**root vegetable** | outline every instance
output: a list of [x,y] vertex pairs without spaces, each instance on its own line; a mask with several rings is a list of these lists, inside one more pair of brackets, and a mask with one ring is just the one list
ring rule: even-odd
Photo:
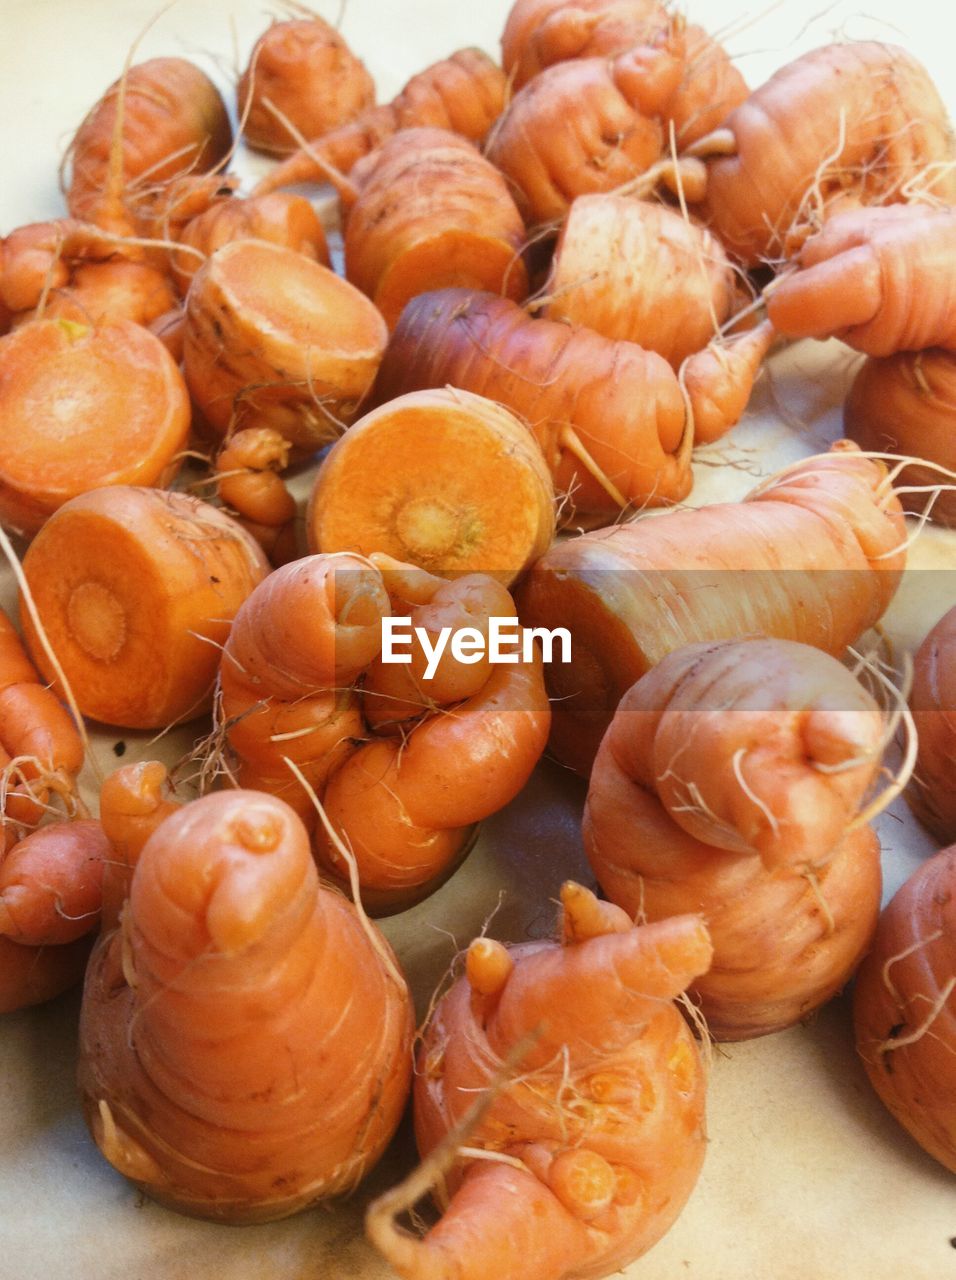
[[306,528],[311,549],[323,552],[381,552],[440,574],[481,571],[509,584],[547,549],[554,534],[554,489],[540,450],[528,429],[507,410],[485,398],[450,388],[410,393],[370,411],[335,444],[320,467],[310,501]]
[[956,792],[953,787],[953,770],[956,765],[956,608],[948,611],[924,639],[917,652],[914,664],[914,678],[910,702],[918,732],[919,750],[913,783],[906,794],[911,807],[919,820],[943,844],[956,839]]
[[26,324],[0,340],[0,520],[21,532],[34,533],[66,500],[104,485],[160,485],[173,478],[190,426],[189,400],[180,372],[162,343],[135,323],[122,321],[93,328],[68,321],[42,320]]
[[555,698],[552,749],[565,762],[586,773],[619,700],[636,680],[673,650],[685,644],[759,634],[800,641],[837,655],[880,618],[897,588],[905,559],[905,527],[884,466],[860,456],[856,447],[846,442],[823,455],[797,463],[759,486],[742,502],[673,513],[593,532],[557,545],[538,561],[518,591],[519,614],[526,626],[566,626],[572,633],[572,662],[547,667],[549,690]]
[[[459,1280],[560,1280],[607,1275],[644,1253],[674,1222],[694,1186],[704,1154],[704,1075],[693,1037],[672,1000],[709,964],[711,949],[705,926],[695,915],[634,927],[580,886],[563,886],[563,942],[537,942],[508,949],[484,937],[469,948],[465,974],[438,1003],[422,1039],[414,1088],[416,1138],[426,1163],[415,1177],[418,1190],[431,1172],[442,1217],[422,1239],[396,1226],[392,1216],[405,1205],[401,1187],[373,1204],[366,1221],[367,1233],[400,1275],[408,1280],[454,1276]],[[459,1125],[515,1046],[525,1044],[516,1076],[503,1085],[464,1138],[468,1151],[443,1153],[438,1144]]]
[[122,926],[102,939],[91,958],[81,1015],[79,1084],[87,1121],[102,1155],[150,1196],[183,1212],[229,1223],[277,1219],[352,1188],[381,1155],[399,1120],[408,1090],[413,1018],[407,987],[384,940],[344,898],[319,886],[305,831],[293,812],[274,797],[241,790],[206,796],[166,818],[141,849]]
[[499,293],[519,301],[527,294],[527,274],[521,256],[526,231],[503,178],[465,139],[441,129],[403,129],[381,148],[372,171],[364,180],[357,201],[350,210],[345,237],[346,277],[372,299],[392,329],[407,301],[421,293],[444,287],[467,287]]
[[[240,604],[269,570],[258,544],[234,521],[218,510],[186,495],[125,486],[98,489],[71,500],[52,517],[33,541],[24,559],[24,570],[43,626],[84,714],[107,723],[137,728],[158,728],[201,714],[210,704],[221,645]],[[26,609],[20,615],[28,647],[44,677],[58,684]]]
[[373,78],[332,25],[316,15],[272,24],[256,43],[237,89],[240,116],[246,115],[245,136],[252,148],[279,155],[296,149],[294,143],[266,102],[274,104],[308,139],[319,136],[350,121],[374,104],[375,92]]
[[27,835],[0,859],[0,935],[20,944],[36,947],[68,944],[95,930],[99,924],[104,864],[111,854],[111,847],[99,822],[90,820],[53,822]]
[[956,1173],[956,1007],[954,999],[956,960],[954,953],[956,886],[956,850],[950,847],[922,864],[895,895],[880,919],[873,947],[861,967],[854,990],[854,1018],[857,1049],[874,1090],[894,1117],[929,1154]]
[[625,694],[605,735],[592,770],[584,821],[585,848],[594,871],[608,898],[629,913],[654,922],[693,908],[704,915],[715,947],[713,965],[692,988],[712,1034],[721,1039],[743,1039],[778,1030],[808,1015],[843,987],[871,939],[879,911],[881,882],[879,841],[859,817],[881,766],[887,726],[877,704],[834,657],[784,640],[756,639],[687,646],[666,657]]
[[247,428],[228,437],[216,460],[219,496],[256,540],[276,566],[297,558],[298,550],[295,524],[297,509],[295,500],[279,474],[288,466],[291,445],[281,435],[269,428]]
[[216,251],[194,278],[187,302],[184,362],[187,384],[209,427],[219,435],[247,427],[271,427],[302,451],[312,451],[335,436],[352,417],[371,386],[388,337],[380,312],[355,288],[325,267],[287,248],[256,240],[239,240]]

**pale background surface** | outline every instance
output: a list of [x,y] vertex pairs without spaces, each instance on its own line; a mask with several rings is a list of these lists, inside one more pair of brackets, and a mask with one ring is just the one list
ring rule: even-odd
[[[625,1274],[633,1280],[732,1280],[755,1276],[786,1280],[935,1280],[956,1275],[956,1182],[897,1130],[871,1092],[853,1053],[845,1002],[837,1001],[809,1025],[719,1053],[709,1103],[711,1145],[698,1188],[672,1233]],[[0,1020],[0,1279],[8,1280],[382,1280],[390,1274],[360,1237],[364,1192],[353,1202],[263,1227],[232,1229],[190,1221],[140,1199],[97,1155],[79,1117],[72,1090],[76,1000],[68,996],[47,1008]],[[55,180],[58,157],[85,111],[119,73],[129,42],[160,6],[147,0],[0,0],[0,150],[5,164],[0,194],[0,231],[63,212]],[[462,870],[428,902],[385,925],[423,1002],[459,946],[467,944],[502,894],[492,934],[515,940],[549,931],[557,888],[568,875],[588,876],[576,834],[582,787],[562,770],[547,766],[520,802],[485,825],[479,845]],[[768,9],[738,0],[700,0],[689,13],[713,32],[732,30],[727,43],[752,86],[798,53],[841,36],[898,41],[924,60],[956,115],[956,87],[951,54],[956,21],[937,0],[823,4],[789,0]],[[839,408],[854,363],[843,347],[803,345],[774,358],[745,423],[708,455],[737,465],[700,467],[694,503],[736,497],[783,462],[819,449],[839,433]],[[417,69],[462,45],[479,44],[494,54],[508,0],[349,0],[341,28],[388,98]],[[190,55],[227,88],[271,12],[262,0],[177,0],[142,41],[139,58],[166,53]],[[887,625],[899,643],[914,645],[956,598],[956,578],[917,570],[956,568],[956,538],[930,530],[915,546],[907,582]],[[880,821],[889,893],[933,846],[900,805]],[[156,751],[134,735],[104,733],[97,738],[106,768],[115,762],[111,744],[123,738],[128,761]],[[379,1190],[395,1177],[407,1152],[394,1155],[372,1180]],[[163,747],[174,760],[194,735],[187,729]],[[323,16],[335,20],[337,5],[316,1]],[[244,156],[239,167],[251,172],[266,162]],[[9,606],[13,593],[6,573],[0,597]]]

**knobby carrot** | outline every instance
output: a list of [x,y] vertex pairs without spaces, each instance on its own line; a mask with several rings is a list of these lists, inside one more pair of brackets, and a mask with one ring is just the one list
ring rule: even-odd
[[100,789],[100,823],[110,846],[110,854],[103,866],[101,924],[104,934],[116,928],[120,921],[120,912],[129,895],[133,869],[146,842],[163,820],[178,809],[178,803],[163,794],[168,778],[166,766],[154,759],[121,767],[105,778]]
[[270,427],[301,449],[310,452],[338,434],[354,415],[372,383],[388,336],[385,324],[378,310],[354,287],[327,268],[286,247],[255,240],[237,240],[217,250],[194,277],[187,301],[184,365],[188,386],[209,427],[220,436],[245,427]]
[[538,561],[517,592],[520,617],[527,626],[566,626],[572,633],[572,662],[547,667],[549,690],[555,698],[552,749],[565,762],[586,773],[619,700],[635,681],[670,652],[685,644],[757,634],[801,641],[837,656],[881,617],[898,585],[905,560],[906,535],[902,515],[884,466],[861,456],[855,446],[843,441],[827,454],[800,461],[758,486],[744,501],[673,513],[593,532],[556,545]]
[[374,301],[392,329],[407,301],[422,292],[445,287],[485,289],[521,301],[527,294],[527,273],[521,255],[526,232],[502,175],[463,138],[444,129],[416,128],[402,130],[381,148],[372,171],[364,177],[357,201],[349,212],[345,238],[345,275]]
[[41,827],[22,839],[0,859],[0,936],[33,948],[68,944],[95,930],[99,924],[104,863],[111,855],[111,847],[100,823],[92,820],[57,821]]
[[189,1214],[230,1222],[267,1221],[352,1189],[381,1155],[401,1116],[410,1081],[412,1010],[407,986],[383,937],[343,897],[320,886],[304,828],[291,810],[273,797],[242,790],[209,795],[168,816],[140,852],[122,925],[103,937],[90,961],[81,1016],[79,1086],[87,1121],[102,1155],[151,1197]]
[[313,140],[309,149],[297,151],[257,183],[253,194],[261,194],[299,183],[332,181],[346,201],[354,197],[350,183],[341,181],[360,159],[370,154],[401,129],[422,126],[447,129],[479,144],[503,110],[507,92],[506,78],[498,66],[482,51],[472,48],[459,51],[413,77],[390,104],[369,109],[355,120]]
[[591,865],[607,897],[631,914],[654,922],[692,909],[704,915],[714,944],[714,964],[695,981],[694,992],[712,1034],[722,1039],[741,1039],[776,1031],[810,1014],[844,985],[870,941],[879,911],[881,882],[879,842],[860,817],[881,766],[888,728],[876,702],[835,658],[807,646],[781,640],[755,639],[690,645],[669,655],[633,686],[619,704],[593,765],[585,812],[583,839]]
[[354,55],[336,29],[317,15],[273,23],[257,41],[237,87],[239,114],[245,117],[245,137],[250,146],[268,153],[281,154],[296,150],[296,144],[268,104],[278,108],[306,138],[314,138],[348,122],[375,104],[374,82],[361,61]]
[[[23,567],[43,626],[84,715],[112,724],[136,728],[159,728],[200,714],[210,706],[220,647],[240,604],[268,571],[268,563],[255,540],[223,512],[186,495],[128,486],[97,489],[68,502],[49,520],[28,548]],[[28,647],[44,677],[58,684],[28,613],[22,605],[21,619]]]
[[275,566],[297,558],[296,501],[278,474],[288,466],[291,447],[287,440],[270,428],[248,428],[230,435],[216,457],[217,488],[221,499],[244,527],[253,535]]
[[[704,1156],[704,1073],[692,1035],[673,1001],[711,962],[707,929],[696,915],[655,924],[635,926],[622,913],[571,882],[562,887],[562,940],[507,948],[485,937],[475,940],[467,953],[465,974],[437,1004],[421,1041],[414,1087],[415,1134],[425,1162],[407,1183],[374,1202],[365,1221],[370,1238],[404,1280],[481,1280],[567,1280],[616,1272],[648,1250],[676,1220],[695,1183]],[[422,1238],[396,1225],[394,1217],[433,1187],[442,1217]],[[517,1051],[513,1078],[500,1083],[501,1063]],[[475,1117],[475,1102],[495,1082],[499,1086]]]
[[161,341],[127,319],[96,327],[60,320],[37,320],[0,339],[0,520],[21,532],[34,533],[66,500],[103,485],[162,485],[177,471],[190,426],[189,400],[181,374]]
[[956,1085],[956,1004],[953,997],[956,980],[954,904],[956,900],[956,850],[948,848],[920,865],[897,893],[881,917],[872,949],[861,967],[854,990],[854,1016],[856,1044],[872,1086],[893,1116],[931,1156],[956,1173],[956,1118],[953,1101]]
[[334,444],[318,471],[310,502],[306,531],[311,549],[323,552],[381,552],[440,574],[481,571],[509,584],[550,546],[555,526],[553,485],[539,447],[528,429],[507,410],[487,399],[453,388],[409,393],[370,411]]

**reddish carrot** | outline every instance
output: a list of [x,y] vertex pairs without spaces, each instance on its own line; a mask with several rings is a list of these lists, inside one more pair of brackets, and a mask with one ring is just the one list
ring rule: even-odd
[[956,796],[952,784],[952,773],[956,757],[956,607],[946,613],[923,640],[915,657],[913,686],[910,701],[918,732],[919,752],[913,783],[906,794],[913,812],[942,844],[956,839]]

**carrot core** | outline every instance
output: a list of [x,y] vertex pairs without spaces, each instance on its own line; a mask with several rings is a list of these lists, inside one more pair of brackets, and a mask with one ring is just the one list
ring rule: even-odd
[[451,505],[441,499],[424,498],[410,500],[396,513],[396,533],[412,559],[416,561],[445,555],[455,549],[460,537],[460,522],[458,514]]
[[67,608],[70,629],[77,643],[90,658],[106,662],[113,661],[123,649],[127,633],[127,619],[124,607],[112,590],[101,582],[85,581],[74,588],[70,595]]

